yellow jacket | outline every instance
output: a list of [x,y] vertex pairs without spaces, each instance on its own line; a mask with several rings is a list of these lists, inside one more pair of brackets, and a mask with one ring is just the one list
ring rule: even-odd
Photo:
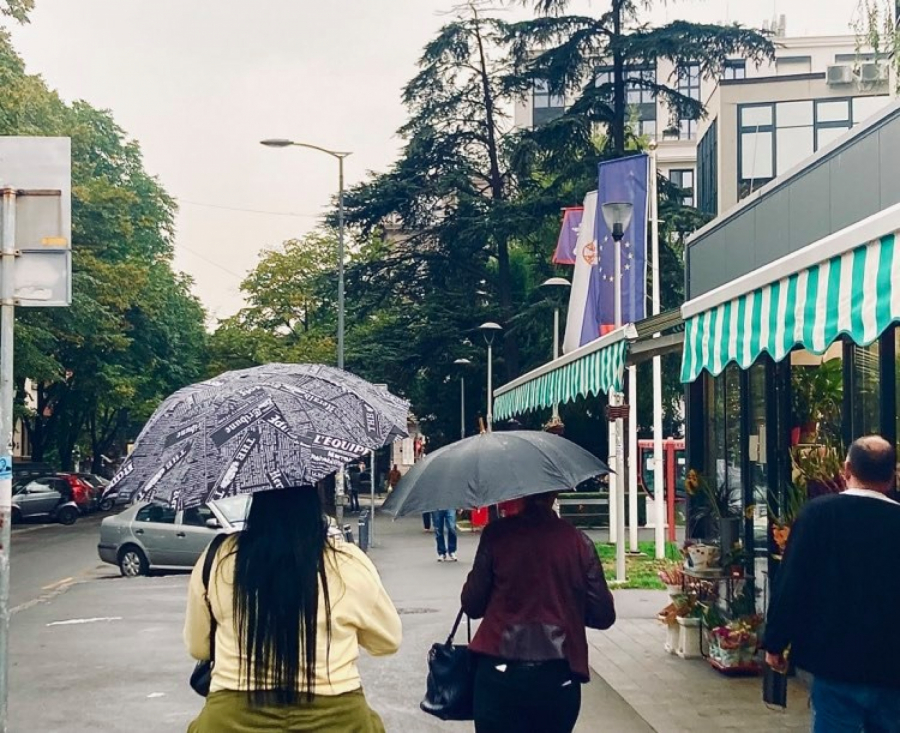
[[[331,607],[331,644],[328,650],[324,594],[319,588],[316,669],[313,692],[319,695],[338,695],[361,688],[357,663],[360,645],[375,656],[392,654],[398,650],[402,635],[401,621],[391,600],[384,589],[374,565],[358,547],[334,537],[324,556]],[[216,657],[210,691],[248,689],[239,672],[240,666],[233,608],[234,540],[228,539],[222,545],[213,562],[209,588],[209,598],[218,625],[216,635]],[[184,637],[189,654],[197,660],[209,659],[210,618],[204,595],[202,573],[206,552],[196,564],[190,580]]]

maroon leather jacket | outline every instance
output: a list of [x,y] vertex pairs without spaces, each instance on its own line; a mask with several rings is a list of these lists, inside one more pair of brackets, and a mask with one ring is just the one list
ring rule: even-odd
[[461,594],[462,608],[469,617],[483,619],[470,645],[473,652],[507,660],[532,662],[566,660],[574,676],[583,683],[589,680],[586,628],[608,629],[615,621],[615,609],[594,544],[584,533],[559,518],[553,512],[529,508],[522,514],[490,523],[482,535],[474,563]]

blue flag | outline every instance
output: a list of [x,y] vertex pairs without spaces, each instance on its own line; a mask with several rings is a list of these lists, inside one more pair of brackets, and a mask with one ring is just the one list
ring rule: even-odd
[[648,185],[649,179],[649,156],[640,154],[599,164],[598,202],[595,222],[597,261],[592,273],[589,298],[596,298],[599,332],[591,336],[592,340],[614,328],[615,320],[614,292],[615,288],[615,243],[602,215],[602,203],[629,202],[633,204],[633,215],[621,241],[622,324],[634,323],[646,318],[647,242],[647,225],[649,213]]

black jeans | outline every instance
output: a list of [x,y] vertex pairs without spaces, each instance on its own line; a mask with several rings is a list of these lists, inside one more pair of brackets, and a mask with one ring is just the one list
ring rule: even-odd
[[[572,733],[581,707],[581,684],[573,679],[567,663],[563,661],[534,664],[525,664],[484,657],[479,657],[475,678],[474,705],[475,728],[477,733]],[[496,669],[504,665],[505,671]]]

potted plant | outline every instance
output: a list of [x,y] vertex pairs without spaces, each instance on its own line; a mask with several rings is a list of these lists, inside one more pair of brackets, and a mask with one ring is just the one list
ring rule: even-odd
[[815,366],[795,366],[791,372],[791,389],[793,420],[792,443],[796,445],[802,443],[814,443],[823,431],[826,435],[833,426],[839,424],[843,395],[843,365],[841,359],[832,359]]
[[708,636],[710,664],[719,671],[730,673],[740,672],[755,673],[760,670],[756,658],[759,645],[758,631],[762,623],[762,617],[755,614],[736,618],[730,621],[716,625],[710,629]]
[[740,540],[740,529],[742,514],[739,488],[727,486],[727,481],[711,484],[708,479],[693,468],[687,474],[685,484],[687,495],[701,499],[696,504],[692,503],[692,516],[697,519],[709,518],[715,521],[719,535],[719,554],[723,557],[731,553]]

